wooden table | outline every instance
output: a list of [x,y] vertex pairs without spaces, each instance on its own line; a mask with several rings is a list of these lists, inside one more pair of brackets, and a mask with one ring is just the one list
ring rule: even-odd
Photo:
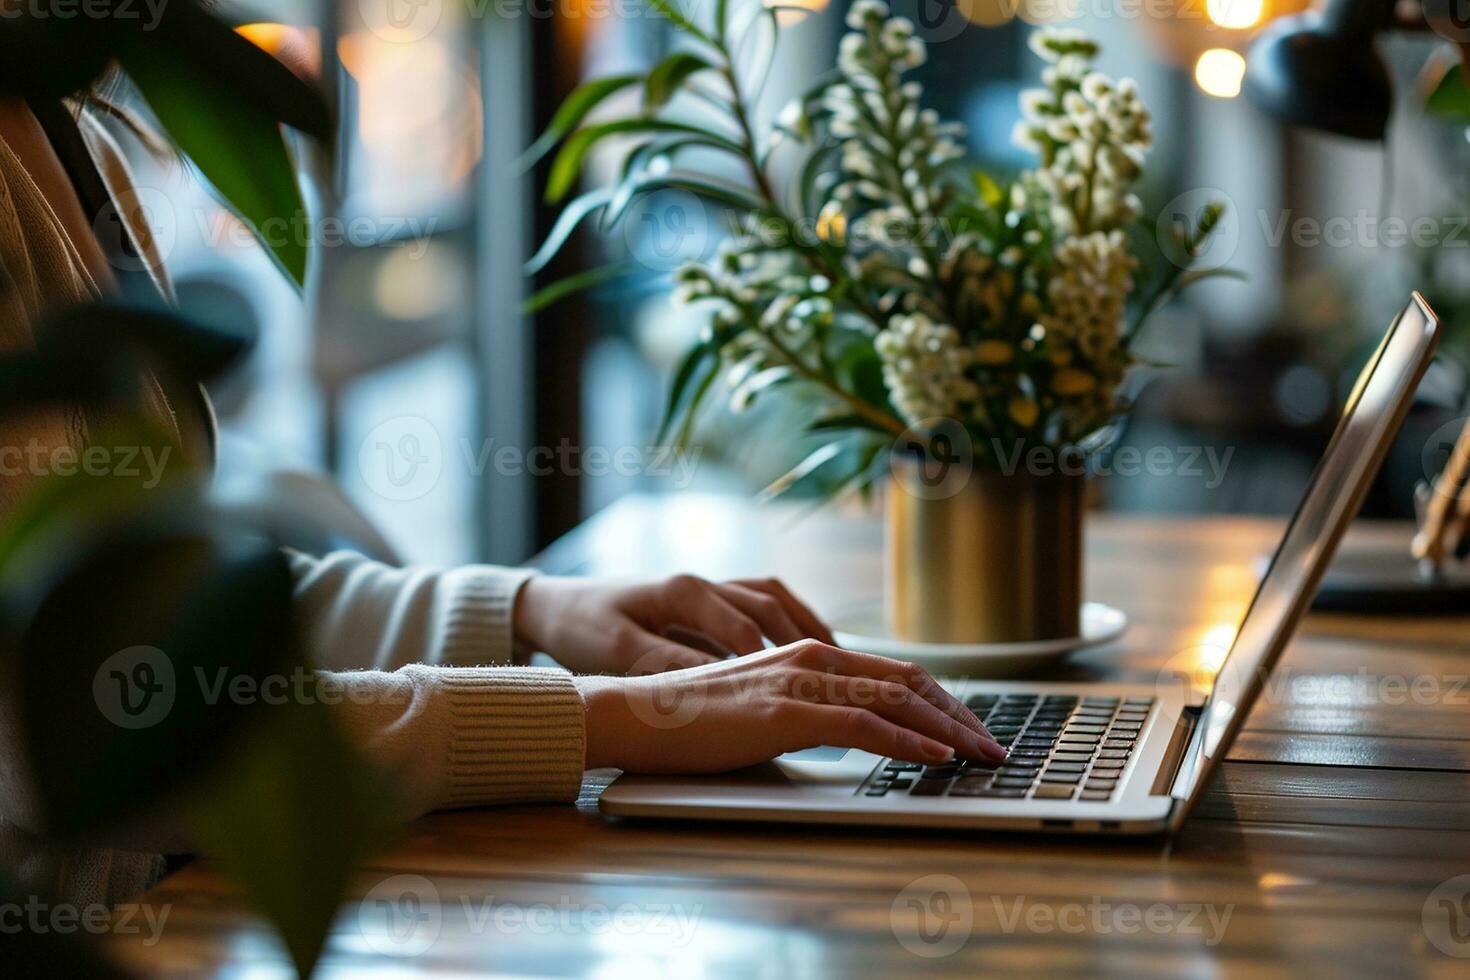
[[[1140,977],[1299,976],[1314,968],[1370,976],[1470,976],[1470,952],[1470,876],[1470,841],[1470,624],[1465,620],[1398,620],[1317,616],[1302,629],[1204,805],[1177,840],[1062,839],[995,834],[873,831],[751,825],[617,824],[602,820],[595,804],[607,774],[589,774],[580,805],[450,813],[421,820],[363,874],[359,892],[370,897],[418,891],[438,900],[433,919],[395,941],[349,904],[332,937],[321,973],[417,973],[616,977],[808,977],[917,974]],[[763,510],[720,498],[686,496],[666,501],[628,498],[552,547],[541,561],[547,570],[591,574],[660,574],[687,569],[715,578],[774,570],[823,609],[879,595],[879,530],[872,518],[826,512],[795,523],[792,510]],[[1152,682],[1161,670],[1228,641],[1254,587],[1258,560],[1275,545],[1279,522],[1235,519],[1162,520],[1097,516],[1089,525],[1089,595],[1127,610],[1134,623],[1119,646],[1074,657],[1049,677]],[[150,974],[287,973],[284,957],[265,927],[240,904],[235,889],[201,862],[166,880],[149,898],[172,907],[162,941],[149,949],[119,939],[116,950]],[[1404,537],[1403,527],[1357,528],[1347,547]],[[915,908],[926,912],[927,932],[917,935]]]

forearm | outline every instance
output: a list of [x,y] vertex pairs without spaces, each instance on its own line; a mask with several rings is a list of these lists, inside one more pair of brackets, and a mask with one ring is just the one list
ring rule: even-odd
[[519,593],[531,571],[479,565],[446,570],[417,567],[399,568],[375,562],[352,552],[340,552],[319,558],[288,551],[295,583],[295,609],[308,660],[313,667],[331,670],[392,670],[410,664],[461,666],[507,665],[517,663],[512,616]]

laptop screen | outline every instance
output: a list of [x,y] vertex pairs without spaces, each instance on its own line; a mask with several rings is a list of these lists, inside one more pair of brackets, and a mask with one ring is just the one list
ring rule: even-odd
[[1204,705],[1197,733],[1183,762],[1175,795],[1190,801],[1178,813],[1180,820],[1199,798],[1213,770],[1234,739],[1302,615],[1306,612],[1338,543],[1358,509],[1403,418],[1434,352],[1438,320],[1418,293],[1398,316],[1357,380],[1332,439],[1250,605]]

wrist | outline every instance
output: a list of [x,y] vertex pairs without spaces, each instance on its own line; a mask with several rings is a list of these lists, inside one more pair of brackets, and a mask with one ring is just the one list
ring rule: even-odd
[[585,713],[585,758],[584,765],[586,769],[619,768],[615,750],[620,740],[617,736],[620,710],[625,700],[620,690],[621,679],[603,676],[580,676],[573,680],[583,701]]
[[533,575],[524,582],[518,591],[512,610],[512,633],[518,646],[538,651],[548,650],[547,639],[544,634],[546,620],[545,607],[547,576]]

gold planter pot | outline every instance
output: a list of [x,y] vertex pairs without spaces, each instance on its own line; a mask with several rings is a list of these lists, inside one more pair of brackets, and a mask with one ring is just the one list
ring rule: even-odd
[[938,643],[994,643],[1042,640],[1078,636],[1082,586],[1083,517],[1085,509],[1085,476],[1055,473],[1045,476],[977,470],[942,494],[931,492],[904,468],[925,465],[917,459],[896,455],[892,461],[894,479],[888,483],[885,545],[887,616],[894,635],[907,640]]

